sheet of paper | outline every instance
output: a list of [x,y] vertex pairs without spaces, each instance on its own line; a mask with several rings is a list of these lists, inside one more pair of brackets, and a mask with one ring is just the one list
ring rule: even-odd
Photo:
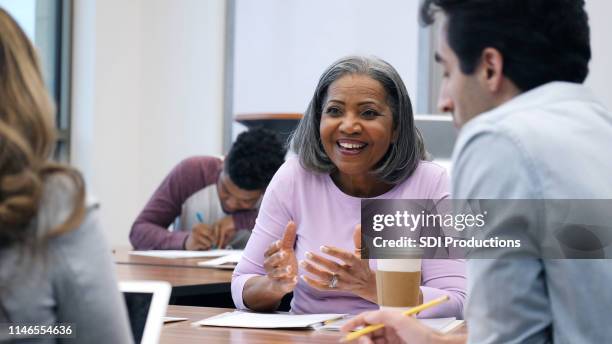
[[194,325],[209,326],[234,327],[255,328],[308,328],[314,325],[320,324],[326,321],[344,316],[344,314],[317,314],[297,315],[285,313],[261,313],[236,311],[226,313],[199,321],[194,323]]
[[243,250],[237,250],[215,249],[217,250],[199,251],[175,250],[159,250],[137,251],[130,251],[129,254],[134,255],[153,257],[160,258],[174,259],[185,258],[210,258],[219,257],[236,253],[241,253]]
[[241,258],[243,252],[233,253],[228,255],[202,262],[198,262],[199,266],[212,268],[229,269],[233,269],[237,265]]
[[453,331],[463,325],[464,325],[465,321],[463,320],[455,320],[445,326],[444,328],[440,330],[440,332],[445,333],[449,333]]
[[[423,319],[419,319],[420,322],[429,327],[443,333],[447,333],[463,323],[464,322],[460,320],[456,320],[453,316],[452,318],[443,318]],[[339,331],[342,326],[349,320],[353,317],[349,316],[335,321],[333,321],[318,328],[319,330],[334,331]]]
[[449,332],[457,326],[450,326],[457,322],[461,323],[464,321],[457,320],[453,317],[450,318],[441,318],[423,319],[419,319],[422,323],[431,328],[444,333]]

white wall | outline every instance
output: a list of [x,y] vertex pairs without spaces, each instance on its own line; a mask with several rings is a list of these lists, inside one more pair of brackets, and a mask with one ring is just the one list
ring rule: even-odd
[[[375,54],[385,59],[397,68],[405,82],[412,99],[416,106],[418,30],[417,14],[419,1],[391,0],[236,0],[235,66],[234,77],[235,92],[233,105],[235,113],[255,112],[304,112],[322,70],[339,57],[353,53]],[[607,0],[587,0],[592,34],[593,59],[590,66],[591,72],[586,84],[591,87],[607,106],[612,109],[612,94],[609,90],[612,77],[612,47],[610,43],[612,2]]]
[[416,99],[418,27],[417,17],[418,1],[390,0],[236,0],[236,10],[234,92],[234,113],[266,112],[304,112],[313,93],[318,79],[326,67],[339,58],[349,54],[377,55],[392,64],[400,73],[412,98]]
[[224,0],[76,0],[74,6],[74,19],[72,111],[72,162],[84,172],[89,190],[101,203],[101,216],[103,228],[114,246],[128,245],[128,234],[132,222],[161,180],[177,162],[188,156],[198,154],[220,154],[222,143],[223,66],[225,5]]
[[606,0],[587,0],[587,10],[589,15],[591,30],[591,37],[593,58],[590,65],[590,74],[586,84],[590,86],[608,108],[612,110],[612,94],[611,90],[612,76],[612,40],[610,36],[612,32],[612,22],[609,17],[612,12],[612,1]]

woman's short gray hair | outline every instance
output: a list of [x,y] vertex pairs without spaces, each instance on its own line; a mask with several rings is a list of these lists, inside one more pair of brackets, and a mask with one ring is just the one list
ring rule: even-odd
[[301,164],[304,168],[314,172],[329,173],[333,172],[336,168],[325,152],[321,142],[319,130],[323,108],[329,86],[335,81],[346,75],[357,74],[368,76],[381,83],[387,95],[388,104],[393,114],[393,129],[397,131],[397,140],[390,146],[388,151],[372,171],[380,180],[392,184],[397,184],[409,177],[417,167],[420,161],[426,159],[426,153],[421,135],[415,126],[411,102],[405,86],[397,71],[388,63],[376,57],[348,56],[333,63],[321,76],[313,96],[303,118],[292,135],[290,143],[292,149],[298,156]]

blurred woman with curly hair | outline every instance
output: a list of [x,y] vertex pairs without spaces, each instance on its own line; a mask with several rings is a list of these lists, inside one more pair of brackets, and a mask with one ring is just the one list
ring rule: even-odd
[[[106,245],[93,210],[86,207],[84,182],[79,172],[69,167],[49,161],[55,143],[54,115],[55,109],[43,81],[36,52],[23,31],[5,10],[0,7],[0,323],[50,325],[61,323],[73,323],[77,341],[91,343],[111,342],[124,343],[132,341],[124,304],[118,291],[109,249]],[[0,333],[0,341],[9,339],[6,334]],[[45,338],[50,342],[55,342],[55,338]]]

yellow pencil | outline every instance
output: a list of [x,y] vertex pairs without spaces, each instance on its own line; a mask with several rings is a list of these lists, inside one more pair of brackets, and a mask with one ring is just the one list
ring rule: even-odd
[[[450,299],[448,296],[444,296],[412,308],[402,313],[403,315],[408,316],[412,315],[442,303]],[[340,342],[346,342],[351,341],[358,338],[363,335],[373,332],[384,327],[384,324],[377,324],[373,325],[370,325],[362,329],[346,335]]]

